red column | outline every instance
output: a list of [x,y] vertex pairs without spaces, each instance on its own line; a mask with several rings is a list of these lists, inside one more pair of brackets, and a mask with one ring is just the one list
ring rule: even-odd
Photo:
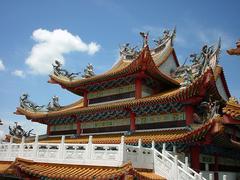
[[138,99],[142,97],[142,79],[139,77],[137,77],[135,81],[135,98]]
[[193,115],[194,111],[192,106],[191,105],[187,105],[185,106],[186,120],[186,125],[189,125],[193,123]]
[[134,112],[130,112],[130,129],[131,131],[135,131],[136,128],[135,123],[136,116]]
[[47,135],[51,135],[50,129],[51,125],[49,123],[47,126]]
[[84,98],[83,103],[84,107],[87,107],[88,105],[88,99],[87,95],[88,95],[87,91],[84,91]]
[[81,122],[79,121],[77,121],[77,135],[80,135],[81,133]]
[[191,165],[193,169],[197,172],[201,171],[200,170],[200,147],[198,146],[193,146],[190,148],[191,154]]
[[216,153],[214,156],[215,161],[214,164],[214,180],[218,180],[219,179],[218,176],[218,156]]

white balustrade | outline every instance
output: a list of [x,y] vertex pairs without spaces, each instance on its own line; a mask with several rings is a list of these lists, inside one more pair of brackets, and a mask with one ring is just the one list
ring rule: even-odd
[[148,148],[142,147],[142,142],[139,138],[138,146],[126,145],[124,141],[124,136],[121,137],[121,144],[93,144],[92,140],[92,136],[89,136],[89,141],[87,144],[69,143],[65,143],[65,136],[62,136],[61,143],[38,143],[38,135],[33,143],[25,143],[25,138],[22,138],[21,143],[13,143],[13,138],[11,138],[10,143],[0,143],[0,161],[14,161],[16,157],[32,160],[39,162],[73,164],[103,166],[120,166],[129,161],[131,161],[132,165],[136,168],[153,169],[155,173],[170,180],[205,180],[200,173],[198,173],[191,169],[188,164],[188,157],[185,158],[185,163],[178,160],[176,155],[174,156],[167,151],[166,150],[166,146],[164,143],[163,146],[162,152],[156,151],[154,140],[152,143],[152,148]]

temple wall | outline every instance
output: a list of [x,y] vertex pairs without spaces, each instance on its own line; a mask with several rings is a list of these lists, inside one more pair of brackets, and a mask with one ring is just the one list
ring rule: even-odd
[[216,81],[216,85],[219,93],[222,97],[223,99],[227,101],[228,99],[228,97],[224,88],[224,87],[221,77],[219,76]]
[[143,85],[142,88],[142,97],[146,97],[152,95],[153,93],[153,92],[152,88],[146,87],[148,86]]
[[173,56],[172,53],[164,63],[160,65],[159,69],[165,73],[169,75],[176,70],[177,66]]

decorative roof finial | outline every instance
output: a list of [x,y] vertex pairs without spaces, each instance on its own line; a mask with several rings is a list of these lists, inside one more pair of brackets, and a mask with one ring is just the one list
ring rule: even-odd
[[123,59],[133,59],[137,56],[138,52],[137,49],[136,51],[137,46],[133,47],[131,47],[129,43],[126,43],[120,46],[120,58]]
[[84,75],[83,73],[82,78],[88,78],[94,76],[95,76],[94,69],[93,65],[89,63],[88,64],[84,70]]
[[238,48],[232,49],[227,50],[227,53],[230,55],[238,55],[239,57],[240,53],[240,38],[236,43],[236,47]]
[[149,32],[140,32],[141,37],[142,35],[143,41],[143,48],[147,46],[148,44],[148,40]]
[[81,74],[80,72],[76,73],[70,73],[66,70],[62,68],[62,63],[60,61],[56,60],[55,61],[53,65],[52,63],[53,69],[53,71],[54,75],[58,76],[62,76],[68,78],[69,80],[73,80],[74,79],[80,74]]

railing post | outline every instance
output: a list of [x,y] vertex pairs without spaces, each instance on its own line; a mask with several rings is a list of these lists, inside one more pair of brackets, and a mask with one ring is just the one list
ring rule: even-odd
[[209,176],[209,180],[213,180],[213,174],[210,173]]
[[152,152],[152,159],[153,169],[155,172],[155,163],[156,165],[155,160],[155,142],[153,139],[152,144],[152,148],[151,146]]
[[138,161],[137,163],[141,165],[143,164],[143,158],[144,160],[143,154],[144,156],[142,149],[142,141],[140,138],[138,141],[138,149],[139,147],[138,155],[138,159],[137,157]]
[[227,175],[223,175],[223,180],[227,180]]
[[153,151],[155,148],[155,141],[153,139],[152,143],[152,147],[151,147]]
[[162,153],[164,156],[165,154],[166,148],[166,144],[164,143],[163,142]]
[[10,143],[8,145],[8,154],[7,152],[9,159],[11,157],[12,147],[13,140],[13,136],[11,136],[10,139]]
[[61,138],[61,142],[58,152],[59,150],[59,160],[63,160],[64,158],[65,146],[64,145],[65,141],[65,137],[64,134]]
[[[173,177],[175,177],[176,180],[178,180],[178,172],[179,174],[178,167],[178,158],[176,154],[174,157],[174,166],[173,164],[174,168],[174,169],[173,173],[174,171]],[[176,175],[174,175],[174,174],[175,174]]]
[[188,161],[188,157],[186,155],[185,160],[184,169],[187,173],[188,172],[189,162]]
[[124,136],[121,136],[121,140],[119,148],[119,152],[120,160],[122,164],[125,163],[126,158],[125,143],[124,137],[125,138]]
[[20,156],[23,156],[24,152],[24,148],[25,138],[23,135],[22,140],[20,146]]
[[35,139],[33,150],[33,159],[34,161],[37,157],[37,155],[38,151],[37,153],[38,149],[38,134],[37,136],[36,134]]
[[202,176],[203,178],[202,173],[203,172],[200,172],[199,175],[199,179],[202,180]]
[[92,145],[92,136],[89,136],[88,147],[88,152],[87,150],[88,154],[87,158],[90,160],[92,159],[91,155],[92,157],[92,150],[93,152]]
[[177,146],[173,145],[173,155],[176,155],[176,147]]
[[142,144],[142,142],[140,138],[138,141],[138,147],[141,148]]

